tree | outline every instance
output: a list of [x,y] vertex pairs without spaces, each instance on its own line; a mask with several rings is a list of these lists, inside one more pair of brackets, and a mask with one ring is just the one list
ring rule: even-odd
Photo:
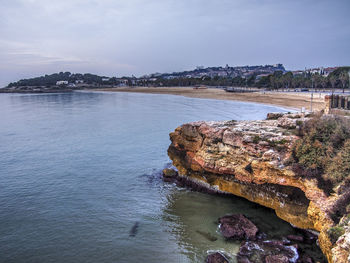
[[247,81],[248,86],[254,86],[256,80],[256,76],[254,75],[253,75],[249,77]]
[[308,89],[312,86],[312,82],[310,78],[303,78],[303,87]]
[[290,89],[293,77],[293,76],[292,72],[288,72],[284,74],[284,78],[282,79],[284,79],[285,87],[288,89]]
[[275,89],[276,83],[277,81],[275,76],[274,75],[270,75],[269,80],[270,80],[270,84],[272,89]]
[[323,77],[317,73],[315,74],[313,74],[311,78],[312,78],[313,83],[313,87],[316,92],[317,88],[318,87],[319,87],[321,83]]
[[299,86],[299,77],[295,76],[296,77],[293,77],[291,84],[294,89],[297,89]]
[[327,86],[328,82],[327,78],[320,76],[320,80],[319,83],[322,89],[323,89],[324,91]]
[[270,84],[269,76],[265,76],[261,77],[257,82],[256,85],[260,88],[264,87],[268,87]]
[[332,75],[329,77],[329,81],[332,87],[332,95],[333,95],[335,87],[337,82],[337,77],[336,79],[335,75]]
[[339,76],[339,78],[342,84],[343,92],[344,94],[346,84],[347,84],[349,80],[349,77],[347,73],[348,72],[342,71]]

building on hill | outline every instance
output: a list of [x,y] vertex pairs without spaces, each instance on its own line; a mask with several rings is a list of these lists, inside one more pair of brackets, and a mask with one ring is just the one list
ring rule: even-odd
[[324,75],[327,76],[331,73],[337,69],[337,67],[326,67],[328,68],[324,68]]
[[68,85],[69,82],[68,81],[60,80],[62,81],[57,81],[56,84],[57,86]]

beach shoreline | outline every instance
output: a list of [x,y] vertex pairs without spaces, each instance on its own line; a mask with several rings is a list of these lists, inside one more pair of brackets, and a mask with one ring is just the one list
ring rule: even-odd
[[[235,93],[237,92],[227,92],[222,89],[211,88],[203,89],[195,89],[191,87],[119,87],[117,88],[109,88],[95,89],[95,91],[122,92],[144,93],[149,94],[168,94],[196,98],[226,100],[249,102],[278,106],[299,111],[303,108],[307,110],[311,109],[311,93],[291,92],[275,92],[271,91],[265,92],[261,91],[255,92]],[[313,110],[318,111],[324,109],[324,93],[313,93]]]

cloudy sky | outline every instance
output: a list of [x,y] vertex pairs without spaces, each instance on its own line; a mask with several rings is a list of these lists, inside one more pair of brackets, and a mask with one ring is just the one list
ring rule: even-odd
[[283,63],[287,69],[301,69],[305,67],[346,65],[350,65],[350,0],[181,0],[0,0],[0,86],[19,79],[62,71],[87,72],[112,76],[134,75],[139,76],[147,73],[180,71],[194,68],[199,65],[208,66],[229,65],[233,66]]

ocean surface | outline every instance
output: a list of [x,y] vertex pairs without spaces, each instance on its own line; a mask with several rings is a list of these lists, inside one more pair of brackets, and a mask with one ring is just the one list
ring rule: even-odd
[[[169,133],[183,123],[200,120],[228,120],[263,119],[268,112],[285,111],[277,107],[248,103],[188,98],[179,96],[123,93],[92,92],[76,92],[61,94],[0,94],[0,262],[107,262],[202,262],[210,250],[222,250],[232,256],[232,262],[240,244],[236,242],[226,242],[218,232],[217,218],[229,213],[242,213],[248,216],[271,237],[294,233],[290,225],[278,219],[272,211],[238,198],[214,196],[190,191],[163,182],[160,178],[161,170],[171,164],[166,152],[170,143]],[[217,241],[209,241],[204,233],[217,237]]]

